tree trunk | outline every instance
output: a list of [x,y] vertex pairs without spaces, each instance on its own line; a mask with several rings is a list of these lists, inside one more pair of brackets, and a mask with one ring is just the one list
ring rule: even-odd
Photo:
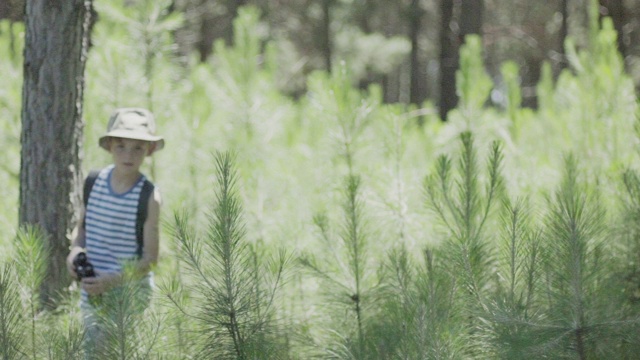
[[[377,6],[375,1],[367,0],[355,0],[352,6],[352,10],[351,15],[353,23],[365,34],[371,34],[374,32],[370,23]],[[359,81],[358,88],[365,90],[369,88],[371,84],[378,83],[383,85],[382,76],[371,72],[372,71],[367,70]]]
[[463,43],[466,36],[470,34],[482,34],[482,30],[484,9],[484,0],[461,0],[460,17],[459,23],[460,33],[460,43]]
[[196,47],[200,56],[200,62],[206,62],[208,58],[211,54],[213,49],[213,43],[215,39],[216,35],[216,18],[209,13],[201,13],[202,18],[199,23],[199,37],[196,43]]
[[[446,121],[448,112],[457,106],[458,100],[456,89],[455,77],[459,66],[459,47],[464,41],[466,36],[470,34],[481,34],[483,22],[484,4],[484,0],[441,0],[441,5],[440,12],[442,21],[440,33],[440,45],[441,49],[440,60],[440,116],[443,121]],[[460,15],[457,23],[459,30],[457,34],[452,30],[452,26],[454,10],[456,4],[460,5]]]
[[0,3],[0,19],[8,19],[14,22],[18,22],[23,21],[24,15],[25,0],[2,0]]
[[331,11],[333,0],[321,0],[323,15],[321,27],[321,37],[320,35],[321,42],[320,46],[322,53],[326,70],[330,73],[332,66],[332,55],[331,32]]
[[607,16],[611,18],[613,22],[614,27],[618,35],[617,41],[618,49],[623,58],[626,58],[627,52],[627,48],[624,35],[623,27],[626,22],[625,10],[624,5],[622,0],[600,0],[600,12],[601,16]]
[[246,5],[246,0],[230,0],[227,7],[227,14],[228,12],[227,21],[228,21],[227,28],[225,32],[225,42],[228,46],[232,46],[234,43],[234,32],[233,23],[237,16],[239,8]]
[[560,57],[559,62],[556,73],[557,77],[561,71],[568,66],[566,59],[566,53],[564,45],[566,40],[568,36],[568,18],[569,14],[568,5],[569,0],[561,0],[561,10],[562,19],[561,26],[559,32],[559,49]]
[[82,136],[82,107],[84,83],[84,73],[88,44],[92,0],[28,0],[26,7],[25,26],[24,73],[22,114],[19,222],[23,224],[33,224],[41,226],[47,235],[46,240],[51,251],[46,278],[41,288],[41,301],[48,306],[53,305],[69,282],[65,262],[71,233],[76,223],[78,207],[80,203],[81,165],[79,154]]
[[439,113],[442,120],[446,121],[448,112],[456,106],[458,100],[456,92],[455,75],[458,65],[457,51],[458,47],[456,37],[452,29],[454,2],[453,0],[441,0],[440,9],[441,24],[440,33],[440,76],[439,80],[440,86],[440,90]]
[[426,74],[419,56],[420,52],[418,39],[421,29],[421,22],[424,12],[420,6],[420,0],[412,0],[409,9],[409,36],[411,45],[410,62],[410,102],[413,104],[422,104],[426,98]]
[[370,22],[371,19],[376,10],[377,5],[374,1],[366,0],[356,0],[354,5],[353,5],[355,9],[354,14],[354,21],[358,26],[365,34],[369,34],[373,32]]

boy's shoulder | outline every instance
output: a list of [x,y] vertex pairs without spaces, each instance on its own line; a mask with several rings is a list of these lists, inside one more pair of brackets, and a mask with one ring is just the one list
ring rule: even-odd
[[[108,171],[109,167],[99,169],[94,169],[90,170],[85,180],[83,188],[83,199],[86,207],[92,189],[97,179],[103,171]],[[151,180],[142,173],[143,182],[141,191],[139,199],[143,207],[145,206],[148,201],[149,197],[154,193],[155,186]]]

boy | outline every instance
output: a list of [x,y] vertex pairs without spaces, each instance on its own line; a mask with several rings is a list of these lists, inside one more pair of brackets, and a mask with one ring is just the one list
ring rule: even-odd
[[[77,235],[71,245],[71,250],[66,260],[69,273],[76,279],[77,275],[73,263],[79,253],[86,252],[87,259],[94,266],[95,276],[81,278],[81,305],[85,318],[89,341],[100,342],[99,330],[95,325],[95,309],[89,297],[96,297],[122,284],[122,271],[124,262],[133,261],[135,272],[142,280],[144,287],[149,288],[152,282],[150,268],[157,262],[159,246],[159,220],[161,199],[159,191],[140,173],[140,168],[145,158],[164,147],[163,137],[155,135],[155,121],[152,113],[147,110],[138,108],[123,108],[116,110],[109,120],[106,134],[99,139],[99,145],[113,156],[113,164],[100,170],[85,202],[87,208],[82,210],[77,229]],[[145,186],[150,190],[146,206],[147,210],[146,219],[139,219],[139,200]],[[141,232],[135,228],[137,223],[142,225]]]

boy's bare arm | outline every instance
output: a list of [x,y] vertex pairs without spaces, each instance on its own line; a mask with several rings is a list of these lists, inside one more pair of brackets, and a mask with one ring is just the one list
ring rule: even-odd
[[137,267],[142,274],[145,274],[157,263],[159,251],[159,228],[160,210],[162,199],[159,191],[156,187],[152,196],[149,197],[148,210],[147,218],[144,225],[143,236],[143,249],[142,256]]
[[71,243],[69,255],[67,257],[66,262],[68,270],[71,276],[78,277],[73,266],[73,260],[77,255],[79,253],[83,251],[86,244],[86,233],[83,225],[84,221],[84,209],[81,209],[79,218],[78,222],[76,226],[76,234]]

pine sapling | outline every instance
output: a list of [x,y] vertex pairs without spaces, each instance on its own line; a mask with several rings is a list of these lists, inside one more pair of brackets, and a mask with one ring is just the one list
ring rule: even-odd
[[[185,285],[185,281],[190,280],[184,274],[180,263],[177,262],[173,271],[171,271],[159,286],[159,293],[163,295],[157,299],[160,303],[160,307],[165,310],[167,322],[165,326],[166,331],[163,335],[163,341],[160,349],[167,359],[172,359],[193,358],[195,355],[194,349],[197,348],[199,341],[195,325],[184,310],[194,306]],[[173,250],[175,254],[179,254],[180,246],[174,246]],[[179,218],[188,218],[188,215],[180,215]]]
[[30,347],[30,357],[34,360],[38,358],[38,325],[37,320],[39,309],[39,289],[46,276],[46,266],[49,253],[46,245],[44,232],[39,227],[33,226],[27,226],[20,229],[17,234],[15,243],[16,263],[18,281],[21,291],[26,312],[29,313],[30,321],[29,343]]
[[23,341],[26,329],[23,323],[24,317],[20,299],[20,295],[18,291],[19,287],[14,270],[15,266],[14,262],[6,262],[0,269],[0,357],[4,360],[28,357],[28,354],[24,352]]
[[396,356],[403,359],[452,359],[459,358],[465,353],[464,334],[459,310],[461,305],[455,301],[456,284],[454,277],[439,260],[433,250],[427,249],[424,253],[424,263],[418,264],[410,255],[405,247],[401,246],[391,252],[385,266],[384,278],[379,296],[380,310],[370,322],[372,340],[377,358],[392,358]]
[[[605,240],[613,239],[606,225],[606,214],[596,192],[581,181],[576,159],[569,155],[565,162],[565,173],[560,186],[548,200],[548,209],[539,246],[534,247],[539,267],[540,277],[531,274],[530,263],[516,277],[526,295],[533,289],[533,295],[522,296],[519,303],[524,309],[504,304],[495,308],[501,311],[501,317],[495,316],[504,327],[498,340],[501,345],[508,344],[503,354],[510,358],[550,357],[555,358],[569,357],[583,359],[615,357],[620,355],[620,345],[631,339],[628,335],[638,332],[638,316],[629,316],[624,310],[619,284],[609,272],[612,268],[610,253],[606,252]],[[533,259],[531,252],[525,264]]]
[[345,63],[341,65],[327,78],[325,74],[317,73],[310,77],[309,82],[312,103],[324,115],[324,119],[330,119],[332,127],[331,132],[337,148],[339,157],[343,159],[347,167],[348,176],[356,176],[356,155],[361,143],[364,130],[368,127],[372,119],[371,115],[377,108],[374,100],[364,98],[358,90],[353,88],[351,81],[351,75]]
[[466,338],[468,330],[465,326],[465,322],[463,317],[468,315],[464,312],[464,303],[457,299],[458,284],[455,273],[451,273],[446,263],[447,259],[439,249],[433,250],[427,248],[424,252],[424,265],[419,268],[416,284],[419,296],[419,304],[424,307],[425,321],[419,324],[424,328],[420,330],[427,335],[428,344],[427,349],[428,359],[455,359],[468,356],[471,345]]
[[144,282],[137,273],[135,264],[130,262],[124,264],[122,275],[122,283],[117,287],[101,295],[95,300],[96,314],[96,321],[101,332],[99,340],[103,345],[96,348],[101,357],[112,359],[146,359],[158,343],[163,319],[157,316],[148,308],[151,298],[151,290]]
[[508,200],[503,201],[500,223],[501,231],[498,239],[497,270],[497,287],[482,317],[486,320],[483,335],[487,344],[493,344],[492,356],[511,359],[524,359],[529,356],[527,338],[521,333],[522,323],[528,323],[536,320],[538,315],[534,303],[538,295],[537,291],[540,286],[540,276],[541,270],[538,264],[541,244],[541,232],[531,224],[531,211],[527,201],[520,199],[513,203]]
[[550,212],[547,218],[546,235],[549,240],[550,254],[549,270],[552,274],[550,291],[553,298],[552,311],[559,311],[572,334],[569,338],[578,358],[587,359],[592,349],[585,330],[590,326],[589,312],[590,298],[596,295],[598,283],[602,278],[602,262],[600,258],[604,229],[604,209],[598,206],[598,200],[590,195],[587,189],[583,188],[579,182],[576,162],[574,158],[568,157],[565,164],[566,172],[560,188],[555,194],[550,205]]
[[[198,304],[195,309],[184,309],[179,301],[172,300],[173,304],[195,321],[203,334],[197,356],[204,358],[226,359],[281,358],[286,350],[276,337],[276,325],[273,320],[275,309],[274,297],[281,285],[288,261],[287,252],[282,252],[272,261],[260,259],[244,238],[246,233],[242,216],[242,209],[236,190],[237,180],[232,157],[229,153],[217,153],[216,158],[216,169],[217,183],[216,196],[209,218],[208,230],[202,239],[193,231],[184,215],[176,213],[175,224],[172,228],[173,235],[180,244],[180,259],[192,280],[185,283],[185,289],[194,296],[193,304]],[[268,270],[261,266],[263,262],[272,265]],[[273,274],[273,282],[267,279]]]
[[[44,329],[42,335],[44,339],[43,352],[46,356],[41,357],[51,360],[65,359],[70,360],[80,360],[85,358],[82,349],[84,334],[83,325],[75,303],[72,308],[70,304],[65,306],[61,306],[53,313],[45,314],[41,320],[44,324]],[[73,309],[76,309],[75,313]]]
[[363,207],[360,191],[360,178],[352,176],[348,176],[345,187],[345,200],[343,204],[343,221],[337,239],[334,235],[326,215],[317,215],[314,220],[320,232],[320,236],[330,253],[330,258],[321,260],[315,256],[305,255],[300,259],[301,265],[308,269],[312,275],[320,280],[323,285],[323,292],[327,297],[329,304],[345,306],[353,316],[354,324],[345,323],[348,330],[337,335],[341,343],[329,345],[335,349],[326,351],[342,354],[341,356],[363,359],[369,358],[365,349],[367,320],[370,314],[368,312],[373,304],[372,292],[376,288],[376,283],[368,254],[368,245],[370,234],[363,212]]
[[482,305],[484,291],[489,282],[492,259],[492,253],[486,240],[484,232],[495,201],[498,197],[502,188],[502,180],[500,172],[502,163],[502,153],[498,143],[493,144],[487,165],[486,184],[483,192],[481,184],[481,175],[471,133],[467,132],[461,134],[462,149],[458,162],[457,171],[454,171],[451,159],[443,155],[438,160],[435,173],[428,177],[425,182],[425,190],[429,207],[435,214],[438,220],[444,227],[446,240],[442,250],[451,257],[452,270],[460,273],[462,280],[460,284],[470,298],[470,304]]

